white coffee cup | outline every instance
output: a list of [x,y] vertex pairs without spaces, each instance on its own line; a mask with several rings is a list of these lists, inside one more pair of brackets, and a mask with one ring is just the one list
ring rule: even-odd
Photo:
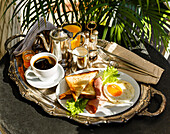
[[[30,63],[31,69],[28,68],[28,69],[25,73],[26,78],[29,79],[33,79],[38,78],[42,81],[50,81],[56,77],[57,79],[58,75],[57,71],[58,67],[58,60],[56,56],[54,54],[46,52],[43,52],[39,53],[35,55],[31,58]],[[53,66],[49,68],[39,68],[35,67],[36,61],[38,64],[38,61],[42,61],[44,59],[48,61],[48,62],[50,66]],[[49,63],[50,61],[52,64]]]

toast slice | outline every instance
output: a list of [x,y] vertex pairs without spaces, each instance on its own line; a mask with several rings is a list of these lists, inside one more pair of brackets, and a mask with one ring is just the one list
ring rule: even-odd
[[61,100],[62,99],[67,99],[72,97],[71,90],[70,89],[65,92],[59,95],[59,99]]
[[92,79],[94,79],[96,75],[97,75],[99,71],[97,70],[94,71],[86,72],[78,74],[70,75],[65,77],[65,79],[71,91],[71,93],[75,101],[75,103],[82,92]]
[[[93,83],[94,79],[92,79],[82,92],[81,91],[80,98],[94,99],[95,97],[95,90],[93,86]],[[64,93],[59,96],[59,99],[67,99],[72,97],[72,94],[70,89],[68,90]]]

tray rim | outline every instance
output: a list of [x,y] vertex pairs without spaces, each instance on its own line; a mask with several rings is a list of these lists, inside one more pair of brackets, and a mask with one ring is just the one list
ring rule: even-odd
[[[41,93],[39,91],[32,88],[27,88],[29,87],[24,81],[20,75],[18,71],[18,66],[17,62],[16,57],[12,56],[10,56],[10,65],[8,71],[8,73],[10,77],[16,84],[19,88],[19,91],[22,96],[28,100],[35,102],[37,104],[42,107],[44,111],[48,113],[49,115],[61,117],[65,117],[75,121],[81,124],[87,125],[103,123],[110,123],[115,122],[124,123],[131,119],[133,116],[137,115],[142,116],[140,115],[151,116],[156,116],[163,112],[165,108],[166,103],[166,99],[164,95],[159,91],[151,87],[150,85],[142,83],[139,84],[141,92],[138,100],[134,106],[122,113],[117,115],[104,117],[89,117],[80,115],[72,116],[63,108],[57,106],[55,101]],[[155,94],[161,95],[162,99],[163,99],[162,103],[160,107],[155,113],[151,113],[147,111],[147,107],[150,102],[151,97]],[[109,42],[104,40],[98,40],[101,41],[105,41],[103,42],[105,45]]]
[[144,84],[140,84],[140,89],[141,91],[140,96],[137,101],[136,104],[129,109],[122,113],[117,115],[104,117],[90,117],[79,115],[73,116],[69,115],[68,111],[63,108],[61,108],[57,106],[55,101],[54,101],[37,90],[35,89],[30,89],[26,83],[24,81],[20,75],[18,71],[18,67],[16,59],[14,57],[14,59],[10,61],[9,74],[10,78],[14,81],[19,88],[20,93],[22,96],[23,97],[29,100],[34,102],[42,107],[44,111],[51,115],[55,116],[66,117],[76,121],[82,124],[88,125],[91,124],[105,123],[116,122],[126,122],[130,119],[135,115],[141,112],[144,108],[148,106],[151,96],[151,90],[150,86]]

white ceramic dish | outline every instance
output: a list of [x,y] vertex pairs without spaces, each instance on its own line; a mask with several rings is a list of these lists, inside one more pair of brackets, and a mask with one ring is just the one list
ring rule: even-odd
[[[84,113],[80,113],[80,115],[92,117],[101,117],[112,116],[123,112],[132,107],[137,101],[140,95],[140,88],[137,82],[130,76],[122,72],[119,72],[120,75],[118,79],[124,80],[129,82],[130,83],[131,83],[135,90],[135,95],[133,99],[131,100],[131,104],[129,105],[115,105],[117,106],[113,105],[110,105],[110,103],[106,103],[105,105],[99,106],[97,112],[94,114],[90,114],[88,111],[84,110]],[[66,109],[67,109],[66,106],[66,102],[67,100],[65,99],[61,100],[59,99],[59,95],[67,91],[69,88],[64,78],[58,85],[56,89],[56,94],[58,102]],[[104,68],[94,68],[90,69],[87,69],[78,71],[72,74],[77,74],[79,73],[86,72],[94,70],[104,70]]]
[[[32,86],[38,88],[42,88],[40,89],[45,88],[50,88],[56,86],[64,76],[65,74],[63,67],[59,64],[58,63],[58,68],[57,72],[53,72],[59,75],[55,75],[58,77],[54,77],[51,81],[41,81],[38,77],[33,79],[28,79],[26,76],[26,81]],[[31,66],[26,70],[27,71],[31,69]],[[32,75],[34,75],[34,78],[35,76],[32,72]]]

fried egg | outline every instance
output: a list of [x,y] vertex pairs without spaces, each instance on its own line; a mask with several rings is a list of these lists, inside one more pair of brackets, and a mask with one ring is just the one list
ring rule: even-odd
[[108,100],[114,104],[118,104],[131,103],[129,102],[133,99],[135,92],[135,91],[132,85],[128,82],[123,80],[119,80],[119,81],[113,83],[109,83],[105,84],[103,88],[103,92],[105,96]]

